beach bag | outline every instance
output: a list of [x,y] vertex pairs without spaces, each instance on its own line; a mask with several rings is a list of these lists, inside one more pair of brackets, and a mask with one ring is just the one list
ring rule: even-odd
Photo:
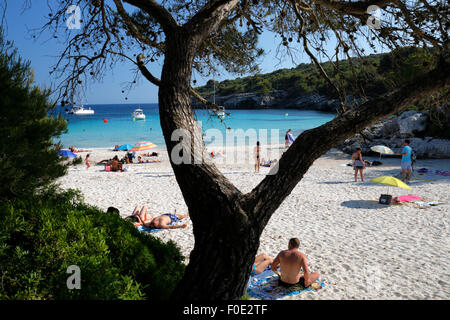
[[392,195],[382,194],[379,199],[379,203],[381,204],[390,205],[392,201]]
[[109,171],[107,172],[111,171],[111,166],[109,165],[105,165],[105,171]]

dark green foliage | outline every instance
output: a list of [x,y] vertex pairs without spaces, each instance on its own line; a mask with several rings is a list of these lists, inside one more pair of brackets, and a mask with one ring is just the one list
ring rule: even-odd
[[78,156],[74,158],[71,163],[73,165],[78,165],[83,163],[82,157],[80,156]]
[[48,116],[49,112],[52,108],[48,99],[49,91],[43,91],[37,87],[33,86],[33,75],[28,63],[23,63],[9,43],[5,43],[0,29],[0,160],[0,198],[9,198],[34,193],[38,189],[46,186],[56,178],[65,174],[66,167],[60,163],[57,152],[52,146],[52,137],[56,137],[66,129],[66,122],[60,117],[53,118]]
[[[72,191],[61,193],[49,190],[46,194],[27,200],[8,200],[0,203],[0,299],[167,299],[184,272],[183,257],[173,242],[165,244],[160,240],[137,231],[132,224],[123,220],[118,214],[106,213],[82,203],[78,194]],[[81,270],[81,290],[67,290],[66,281],[69,276],[66,272],[69,265],[78,265]]]
[[[326,62],[321,65],[333,81],[339,81],[348,94],[355,91],[355,81],[364,88],[365,95],[373,97],[383,94],[420,74],[431,70],[435,64],[433,56],[428,50],[417,48],[401,48],[389,53],[368,55],[361,60],[355,58],[351,61],[355,69],[352,73],[350,61],[346,60],[339,62],[340,74],[335,70],[330,62]],[[332,98],[337,98],[336,92],[318,72],[313,64],[302,63],[295,68],[289,69],[282,69],[266,74],[260,74],[243,78],[237,78],[233,80],[226,80],[216,84],[216,95],[223,96],[234,94],[255,92],[265,94],[273,90],[287,90],[292,97],[298,97],[310,93],[317,93]],[[195,89],[204,96],[211,96],[213,92],[212,82],[204,86]]]

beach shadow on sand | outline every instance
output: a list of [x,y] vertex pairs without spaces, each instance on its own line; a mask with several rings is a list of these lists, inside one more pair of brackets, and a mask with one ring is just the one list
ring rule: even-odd
[[325,182],[320,182],[320,184],[327,184],[331,185],[340,184],[347,184],[352,182],[348,181],[327,181]]
[[135,174],[145,175],[145,177],[153,177],[157,178],[166,177],[171,177],[175,175],[172,173],[167,173],[163,172],[159,173],[149,172],[138,172]]
[[379,204],[377,201],[373,200],[349,200],[341,203],[342,206],[354,209],[356,208],[361,209],[380,209],[387,208],[387,206],[385,205]]

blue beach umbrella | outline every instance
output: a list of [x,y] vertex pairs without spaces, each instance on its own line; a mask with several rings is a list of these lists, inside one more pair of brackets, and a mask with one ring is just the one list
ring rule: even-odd
[[127,151],[133,147],[133,145],[129,144],[125,144],[120,146],[115,150],[126,151]]
[[58,155],[69,158],[74,158],[78,156],[72,152],[68,150],[60,150],[58,153]]

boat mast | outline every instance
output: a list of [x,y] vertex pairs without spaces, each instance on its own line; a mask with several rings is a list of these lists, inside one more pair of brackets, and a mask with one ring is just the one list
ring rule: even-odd
[[213,102],[215,105],[215,80],[213,80],[214,88]]

